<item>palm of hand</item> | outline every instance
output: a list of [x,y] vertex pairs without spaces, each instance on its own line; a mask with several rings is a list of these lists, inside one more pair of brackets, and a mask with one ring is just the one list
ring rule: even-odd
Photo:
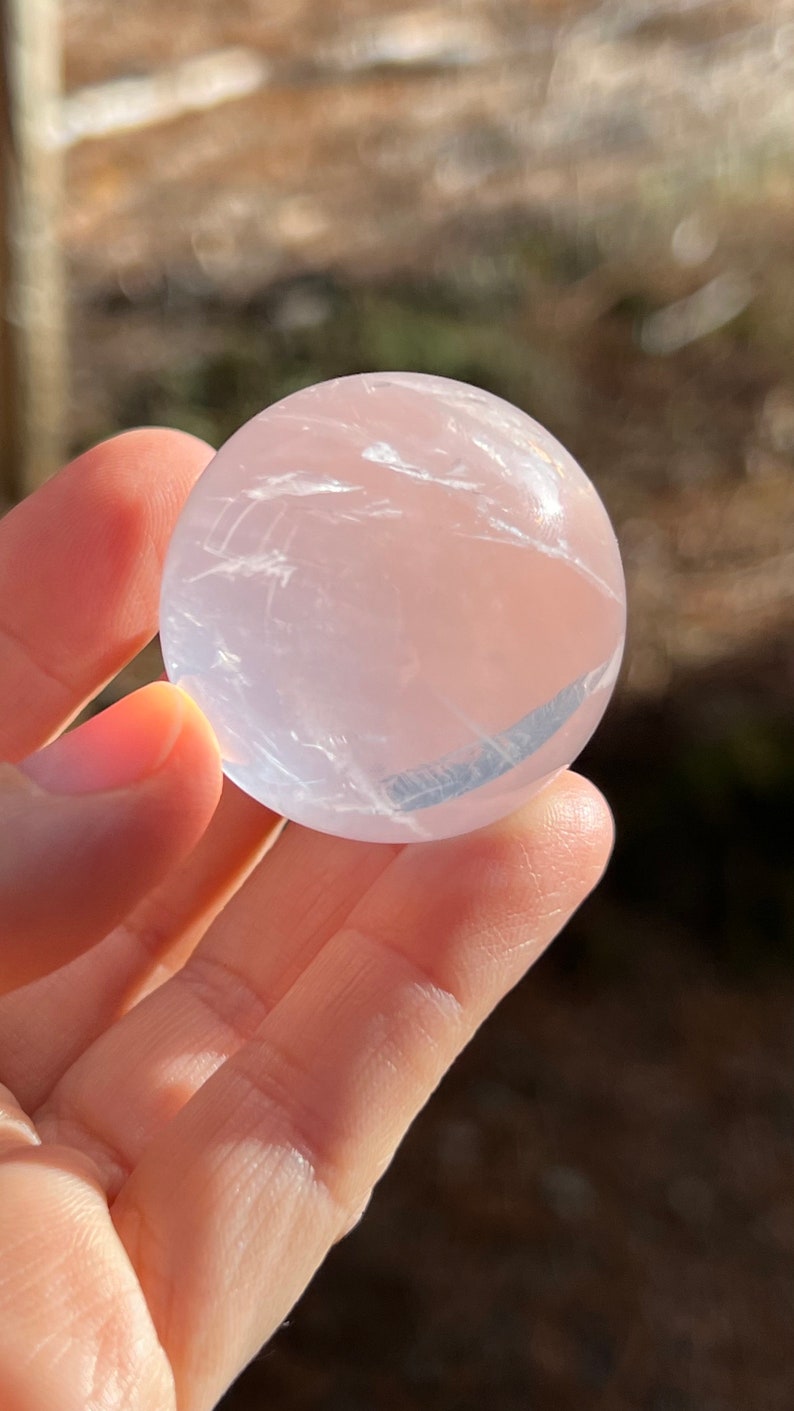
[[[411,1120],[476,1027],[537,956],[600,876],[610,844],[610,824],[598,794],[572,775],[560,780],[518,818],[465,839],[406,848],[348,843],[290,827],[279,838],[279,821],[226,785],[221,798],[217,751],[206,725],[174,689],[161,684],[143,691],[17,768],[0,767],[2,945],[0,953],[0,1196],[0,1374],[4,1411],[208,1411],[289,1310],[332,1244],[353,1225]],[[206,447],[174,433],[140,431],[91,452],[0,524],[0,667],[5,683],[1,757],[14,764],[40,749],[155,631],[161,555],[181,503],[208,456]],[[108,787],[95,757],[123,758],[132,734],[152,748],[135,781]]]

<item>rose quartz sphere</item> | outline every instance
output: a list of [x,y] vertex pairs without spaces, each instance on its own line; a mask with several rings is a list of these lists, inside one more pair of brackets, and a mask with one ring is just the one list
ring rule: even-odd
[[617,543],[604,507],[590,481],[562,446],[532,418],[484,390],[440,377],[391,372],[344,377],[296,392],[250,421],[224,445],[195,486],[176,527],[167,555],[161,601],[161,640],[168,677],[194,698],[215,729],[229,779],[270,808],[311,828],[353,839],[396,842],[437,839],[477,829],[513,811],[575,758],[594,730],[607,705],[620,664],[625,628],[625,587]]

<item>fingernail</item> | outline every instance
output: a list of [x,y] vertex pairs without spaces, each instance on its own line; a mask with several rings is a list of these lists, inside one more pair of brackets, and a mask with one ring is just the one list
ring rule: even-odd
[[170,684],[158,682],[131,694],[20,764],[19,769],[42,788],[54,794],[75,795],[109,791],[129,787],[155,774],[170,756],[182,731],[185,715],[185,696]]

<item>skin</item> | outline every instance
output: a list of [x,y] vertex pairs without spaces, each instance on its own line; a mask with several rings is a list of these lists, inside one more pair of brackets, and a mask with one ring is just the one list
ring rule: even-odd
[[510,820],[460,839],[405,847],[350,843],[289,826],[222,781],[216,742],[198,709],[166,682],[147,687],[65,736],[61,733],[82,707],[155,634],[162,556],[186,495],[212,453],[207,446],[173,431],[137,431],[83,455],[0,524],[0,910],[0,1383],[8,1411],[208,1411],[281,1322],[333,1245],[356,1223],[410,1123],[475,1030],[541,953],[602,875],[612,843],[611,817],[601,796],[583,779],[567,773]]

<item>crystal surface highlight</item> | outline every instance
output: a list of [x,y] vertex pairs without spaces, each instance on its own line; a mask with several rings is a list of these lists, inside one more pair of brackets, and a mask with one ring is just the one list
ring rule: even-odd
[[530,416],[476,387],[438,377],[392,372],[345,377],[297,392],[250,421],[227,442],[199,479],[178,522],[167,556],[161,600],[161,640],[168,677],[191,695],[217,731],[227,775],[248,793],[294,821],[347,838],[395,842],[442,838],[484,826],[515,809],[577,756],[603,715],[620,665],[625,631],[625,588],[618,547],[606,512],[592,484],[564,448]]

